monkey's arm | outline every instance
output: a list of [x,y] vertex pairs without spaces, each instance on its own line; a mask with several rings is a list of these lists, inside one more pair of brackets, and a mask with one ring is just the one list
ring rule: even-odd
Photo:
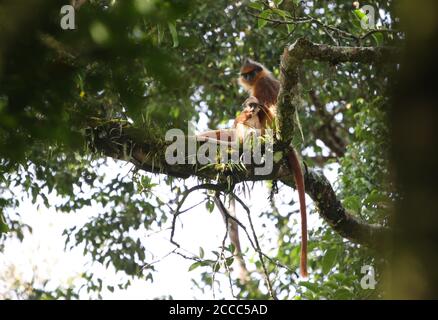
[[229,129],[213,130],[204,132],[197,135],[198,141],[218,140],[219,141],[234,142],[236,139],[236,131],[233,127],[233,129]]
[[239,139],[237,139],[238,135],[236,129],[229,129],[217,130],[207,131],[196,135],[196,141],[210,143],[216,145],[227,146],[235,149],[239,149]]
[[225,144],[228,145],[242,143],[242,142],[247,134],[248,128],[260,129],[261,127],[257,114],[261,106],[257,98],[251,95],[243,104],[243,110],[240,115],[237,116],[231,129],[223,129],[208,131],[201,133],[197,135],[197,141],[207,141],[223,145]]

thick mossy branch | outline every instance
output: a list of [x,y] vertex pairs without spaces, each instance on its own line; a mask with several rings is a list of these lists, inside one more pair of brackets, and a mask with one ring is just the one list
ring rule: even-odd
[[[331,46],[323,44],[316,44],[304,38],[300,38],[285,49],[281,58],[280,75],[281,89],[279,95],[277,112],[278,116],[278,121],[277,125],[281,134],[280,143],[285,147],[289,145],[292,140],[296,126],[295,117],[300,102],[300,88],[299,69],[303,61],[307,59],[335,64],[343,62],[354,62],[372,64],[378,64],[396,60],[399,53],[399,49],[384,47],[347,47]],[[372,247],[382,247],[390,229],[381,226],[368,224],[348,213],[337,198],[332,186],[324,175],[315,171],[310,170],[305,173],[305,184],[306,192],[313,200],[322,218],[337,232],[342,236],[354,242]],[[281,178],[281,181],[290,186],[295,186],[290,176]]]
[[289,50],[285,49],[280,61],[280,80],[281,86],[278,98],[277,111],[277,123],[276,123],[279,133],[280,138],[278,143],[282,145],[284,149],[290,144],[294,136],[296,125],[295,120],[297,111],[299,107],[300,92],[299,69],[301,62],[300,60],[296,59],[294,55],[289,54]]
[[294,43],[290,45],[287,49],[294,58],[300,60],[305,60],[307,59],[335,64],[345,62],[354,62],[370,64],[375,64],[398,61],[400,55],[400,51],[398,48],[390,47],[352,47],[332,46],[324,44],[317,44],[312,42],[305,38],[300,38]]
[[[379,225],[369,224],[357,218],[346,211],[342,204],[337,198],[336,194],[327,178],[322,173],[312,170],[305,171],[305,191],[312,199],[321,217],[338,233],[343,237],[348,239],[355,243],[361,244],[371,248],[382,248],[389,234],[390,229]],[[291,176],[280,179],[283,183],[292,187],[294,186]]]
[[300,68],[304,60],[312,60],[334,64],[349,62],[353,62],[371,64],[378,64],[397,61],[400,56],[400,49],[392,47],[352,47],[332,46],[324,44],[316,44],[305,38],[301,38],[292,44],[286,47],[281,57],[280,68],[280,76],[281,88],[279,93],[277,111],[277,124],[280,134],[280,143],[284,146],[288,145],[293,139],[296,128],[296,113],[300,103]]
[[[198,164],[168,164],[165,159],[165,148],[170,144],[162,139],[146,133],[141,129],[134,128],[128,123],[111,122],[95,126],[88,131],[92,147],[107,156],[131,162],[138,168],[151,173],[159,173],[185,179],[191,176],[203,179],[214,180],[219,177],[218,184],[227,184],[230,178],[236,183],[244,181],[279,180],[289,186],[294,187],[291,171],[281,161],[274,164],[274,168],[270,174],[263,176],[254,174],[254,166],[247,165],[237,171],[225,164],[202,166]],[[281,58],[281,71],[280,75],[281,89],[279,94],[277,114],[278,114],[277,125],[281,137],[274,149],[286,151],[289,147],[294,136],[296,127],[296,115],[300,102],[300,92],[299,69],[304,59],[329,62],[334,64],[343,62],[378,63],[394,61],[398,53],[398,49],[382,47],[375,48],[369,47],[339,47],[313,43],[306,39],[302,38],[286,48]],[[382,246],[389,233],[389,229],[378,225],[369,224],[348,213],[339,200],[326,177],[321,173],[308,169],[305,173],[305,184],[306,192],[313,200],[322,218],[341,236],[359,244],[374,248],[378,248]]]
[[[222,183],[226,183],[226,177],[231,176],[234,182],[269,180],[277,179],[289,186],[294,187],[293,178],[288,168],[282,162],[275,164],[273,172],[266,176],[254,175],[252,166],[248,165],[243,169],[225,173],[222,166],[211,166],[205,167],[189,164],[181,164],[171,165],[167,164],[164,158],[164,151],[167,143],[150,135],[143,134],[141,129],[137,129],[126,123],[108,123],[90,130],[91,142],[94,149],[107,156],[133,163],[136,167],[147,172],[163,174],[184,179],[192,176],[211,180],[219,176],[223,177]],[[337,198],[333,189],[326,177],[322,174],[309,169],[305,174],[306,193],[313,199],[321,216],[337,232],[342,236],[354,242],[371,247],[380,247],[384,240],[389,230],[384,227],[368,224],[348,213]]]
[[116,121],[108,121],[93,128],[88,129],[88,139],[90,146],[93,150],[101,153],[106,156],[116,159],[127,161],[132,163],[138,168],[153,173],[164,174],[184,179],[193,176],[203,179],[214,180],[221,184],[226,184],[229,182],[228,177],[232,177],[233,183],[237,183],[245,181],[253,181],[270,180],[274,178],[279,170],[280,164],[274,164],[272,172],[267,175],[254,175],[255,165],[229,164],[225,164],[219,163],[211,165],[204,165],[197,163],[192,164],[188,163],[188,156],[185,164],[168,164],[165,157],[166,148],[172,143],[147,132],[145,128],[136,128],[126,122],[122,122]]

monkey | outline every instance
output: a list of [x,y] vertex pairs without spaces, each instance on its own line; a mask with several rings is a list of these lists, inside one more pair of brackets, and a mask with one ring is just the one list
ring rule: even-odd
[[[227,130],[216,130],[204,132],[197,136],[197,141],[212,141],[213,143],[222,144],[224,143],[228,146],[230,142],[232,146],[237,146],[258,133],[254,129],[261,129],[260,117],[257,115],[261,110],[261,106],[258,102],[257,98],[253,97],[249,97],[243,104],[243,110],[235,119],[232,128]],[[248,270],[242,255],[238,228],[238,224],[231,217],[236,218],[235,202],[234,198],[230,197],[230,207],[227,209],[219,196],[218,191],[214,197],[214,202],[222,215],[228,231],[231,243],[234,245],[234,253],[238,270],[238,276],[242,284],[246,284],[250,279]]]
[[[230,143],[242,142],[251,130],[258,129],[262,136],[267,128],[275,128],[277,101],[280,88],[280,83],[265,66],[250,59],[246,59],[241,67],[238,82],[249,94],[249,98],[243,104],[244,108],[241,114],[237,116],[231,129],[207,131],[197,136],[198,141],[210,141],[220,144],[232,145]],[[306,210],[304,178],[301,166],[296,151],[292,148],[286,156],[288,168],[293,172],[295,182],[299,197],[301,220],[301,238],[302,243],[300,253],[300,275],[304,278],[308,277],[307,268],[307,215]],[[240,246],[238,235],[237,236],[234,244],[236,248]],[[237,229],[237,224],[233,229]]]
[[[261,111],[257,113],[262,130],[268,127],[275,127],[276,110],[277,106],[277,100],[280,88],[280,83],[265,66],[250,59],[246,59],[241,67],[240,72],[239,83],[245,90],[249,92],[250,96],[257,99],[252,99],[252,104],[258,104]],[[302,242],[300,254],[300,275],[305,278],[308,276],[307,269],[307,218],[305,196],[305,192],[304,177],[296,150],[292,149],[288,153],[286,158],[290,170],[293,172],[296,186],[298,191],[300,207],[301,221],[301,234]]]
[[280,88],[280,82],[262,65],[250,59],[246,59],[243,64],[240,70],[240,76],[238,80],[239,84],[249,93],[250,97],[249,99],[254,98],[252,103],[258,103],[262,111],[259,115],[262,130],[269,127],[273,128],[275,124],[277,98]]
[[231,143],[237,144],[238,143],[242,144],[247,139],[249,135],[257,133],[254,131],[263,127],[263,125],[260,121],[261,117],[259,115],[262,109],[262,105],[258,101],[256,97],[250,96],[243,104],[243,110],[235,119],[231,129],[227,129],[207,131],[197,135],[197,141],[209,141],[220,144],[232,145]]

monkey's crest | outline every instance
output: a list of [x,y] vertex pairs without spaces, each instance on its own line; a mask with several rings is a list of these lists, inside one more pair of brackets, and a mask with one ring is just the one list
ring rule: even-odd
[[[251,96],[255,96],[259,101],[259,103],[268,107],[275,106],[280,85],[278,80],[274,77],[268,69],[261,64],[250,59],[245,59],[240,71],[239,83]],[[273,108],[272,112],[276,112]]]
[[244,60],[244,61],[240,70],[240,74],[239,81],[240,85],[247,91],[251,91],[252,88],[258,79],[263,76],[269,74],[269,71],[261,64],[248,58]]
[[262,64],[255,61],[249,58],[246,58],[243,63],[240,71],[241,75],[246,74],[255,70],[257,71],[261,71],[262,69],[266,69]]

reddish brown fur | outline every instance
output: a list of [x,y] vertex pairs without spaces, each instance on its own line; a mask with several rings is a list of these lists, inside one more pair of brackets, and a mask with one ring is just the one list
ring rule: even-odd
[[[240,70],[241,75],[238,82],[249,92],[250,96],[244,103],[245,107],[241,114],[237,116],[234,122],[233,129],[229,130],[218,130],[205,132],[198,136],[202,140],[208,140],[213,139],[224,142],[243,140],[248,128],[261,129],[263,133],[266,128],[275,128],[276,107],[278,94],[280,89],[280,82],[262,65],[254,61],[247,59]],[[302,241],[300,261],[300,273],[302,277],[307,277],[307,221],[304,178],[298,157],[295,151],[291,150],[287,155],[288,164],[291,171],[293,172],[299,196],[301,219],[301,231]]]
[[[280,88],[280,84],[278,80],[274,78],[272,74],[262,65],[254,61],[248,59],[244,63],[240,71],[241,75],[238,82],[249,92],[250,96],[256,97],[262,106],[262,112],[259,113],[259,117],[263,128],[273,127],[276,113],[277,96]],[[253,79],[245,79],[242,75],[251,73],[252,72],[256,73]]]
[[[239,79],[240,84],[248,91],[251,97],[255,97],[262,106],[262,111],[258,113],[262,130],[268,127],[272,127],[275,123],[276,109],[277,99],[280,87],[280,84],[264,66],[252,60],[246,60],[240,71],[242,76]],[[305,191],[304,178],[298,157],[295,150],[291,150],[287,155],[288,164],[293,173],[299,196],[301,219],[301,230],[302,242],[300,258],[300,273],[302,277],[307,277],[307,219],[305,197]],[[248,77],[245,78],[245,75],[251,75]]]
[[302,241],[300,256],[300,273],[302,277],[308,277],[307,268],[307,217],[306,210],[305,191],[304,178],[299,161],[298,157],[295,150],[291,150],[287,155],[288,159],[288,163],[294,173],[295,184],[298,191],[300,207],[301,219],[301,243]]

